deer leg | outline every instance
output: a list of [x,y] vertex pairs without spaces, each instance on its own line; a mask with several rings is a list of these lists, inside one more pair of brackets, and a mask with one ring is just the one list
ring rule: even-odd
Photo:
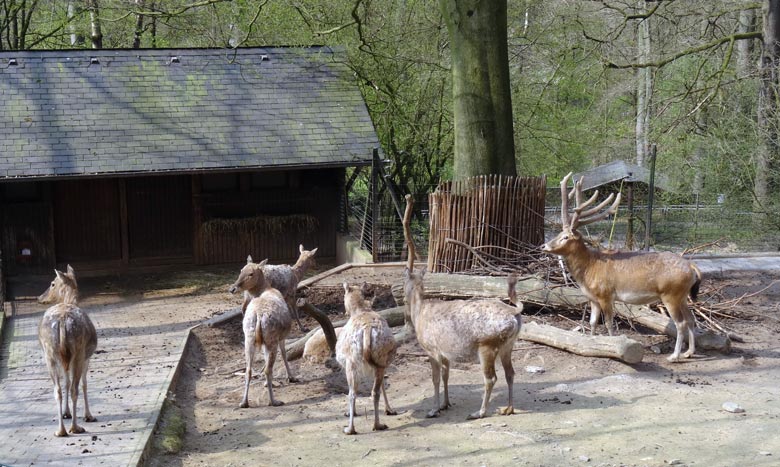
[[290,311],[291,315],[295,320],[298,326],[299,330],[303,333],[308,333],[309,329],[302,324],[299,318],[299,314],[298,309],[296,303],[295,293],[293,293],[293,296],[287,300],[288,307]]
[[[47,359],[47,364],[50,376],[54,384],[54,396],[57,404],[58,418],[58,422],[59,424],[58,429],[55,433],[55,436],[60,437],[68,436],[63,421],[64,416],[63,413],[63,400],[61,383],[60,379],[60,375],[55,362],[48,358]],[[66,398],[67,400],[67,393]]]
[[356,372],[350,359],[348,359],[346,363],[345,370],[349,391],[347,399],[349,422],[348,426],[344,428],[344,434],[353,435],[357,433],[354,426],[354,419],[356,398],[357,386],[357,381]]
[[79,393],[79,382],[81,378],[83,369],[82,364],[77,356],[71,364],[71,368],[73,372],[69,388],[72,406],[73,415],[71,419],[71,426],[69,430],[70,433],[84,433],[85,429],[77,424],[77,404]]
[[599,304],[594,301],[590,301],[591,311],[590,319],[589,323],[590,325],[590,332],[593,336],[596,328],[598,324],[601,312],[601,308]]
[[387,415],[397,415],[397,412],[390,407],[386,391],[386,383],[383,376],[382,387],[382,394],[384,399],[385,413]]
[[71,410],[69,404],[69,389],[71,386],[70,376],[69,371],[64,371],[65,386],[66,395],[64,398],[63,419],[71,419],[72,417]]
[[484,386],[484,391],[482,404],[480,410],[469,415],[466,419],[474,419],[483,418],[486,413],[493,387],[497,379],[495,371],[495,360],[497,356],[495,350],[486,346],[482,346],[479,350],[479,359],[483,370]]
[[245,336],[245,359],[246,363],[245,374],[245,381],[243,397],[239,407],[241,408],[245,408],[249,407],[248,399],[249,389],[252,373],[252,366],[255,354],[254,335],[250,336]]
[[688,350],[684,353],[684,357],[688,358],[692,357],[695,353],[695,331],[696,325],[695,317],[692,311],[687,307],[687,303],[684,303],[685,319],[687,325],[688,337]]
[[288,378],[289,383],[296,383],[300,380],[292,374],[289,363],[287,357],[285,343],[283,338],[278,345],[279,349],[286,371]]
[[515,372],[513,368],[511,357],[512,357],[513,341],[511,346],[508,342],[499,355],[503,367],[508,388],[508,405],[504,408],[499,409],[499,413],[502,415],[507,415],[514,414],[513,397],[513,385]]
[[434,356],[429,358],[431,364],[432,374],[432,380],[434,388],[434,409],[428,412],[426,416],[427,418],[431,418],[438,417],[440,413],[440,409],[439,386],[441,374],[441,364]]
[[[388,428],[386,424],[381,424],[379,418],[379,404],[380,392],[383,392],[384,384],[384,376],[385,368],[375,368],[374,382],[372,389],[372,396],[374,408],[374,422],[373,431],[380,431],[385,430]],[[386,398],[385,400],[386,407],[387,407]]]
[[88,361],[85,362],[84,368],[82,376],[82,389],[85,409],[84,410],[84,422],[94,422],[98,420],[94,417],[93,417],[89,408],[88,398],[87,393],[87,383],[88,365]]
[[263,345],[263,349],[266,362],[264,370],[269,397],[269,406],[279,406],[284,405],[284,403],[275,399],[273,393],[273,387],[272,383],[273,377],[273,367],[276,357],[276,348],[269,349],[267,346]]
[[449,400],[448,385],[450,364],[449,360],[443,357],[442,357],[441,361],[442,371],[442,378],[444,399],[443,403],[440,407],[440,409],[445,410],[452,406],[451,405]]
[[614,311],[613,306],[614,308],[614,302],[609,301],[611,302],[607,302],[601,307],[603,312],[605,325],[609,336],[613,336]]

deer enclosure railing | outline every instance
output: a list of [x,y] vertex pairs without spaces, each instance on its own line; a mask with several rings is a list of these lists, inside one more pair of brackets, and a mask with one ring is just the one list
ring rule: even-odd
[[497,175],[486,175],[453,182],[443,182],[429,196],[430,225],[428,249],[428,269],[434,272],[457,272],[490,265],[499,269],[502,264],[512,268],[526,257],[529,250],[534,249],[544,241],[544,221],[546,182],[545,177],[513,177]]

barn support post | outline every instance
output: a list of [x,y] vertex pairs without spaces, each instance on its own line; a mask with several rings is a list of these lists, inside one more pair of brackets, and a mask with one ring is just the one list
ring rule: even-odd
[[200,233],[200,229],[202,222],[202,199],[201,194],[202,188],[200,175],[195,174],[191,176],[192,216],[193,253],[195,264],[204,264],[203,242]]
[[372,260],[374,263],[378,262],[378,226],[380,219],[378,184],[379,180],[379,167],[381,163],[379,156],[378,149],[374,148],[373,153],[371,179],[371,216],[372,220],[371,225],[371,244]]
[[127,196],[127,186],[125,177],[118,180],[119,202],[120,212],[121,252],[120,265],[121,269],[126,269],[129,264],[129,230],[128,219]]

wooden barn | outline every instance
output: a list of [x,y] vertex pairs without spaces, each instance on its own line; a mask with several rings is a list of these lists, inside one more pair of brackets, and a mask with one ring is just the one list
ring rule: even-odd
[[378,140],[362,96],[338,51],[326,47],[292,48],[16,51],[0,53],[0,249],[3,278],[45,273],[69,263],[81,272],[101,273],[186,264],[203,265],[245,261],[247,254],[278,261],[295,260],[299,244],[319,248],[318,257],[336,257],[337,231],[343,210],[345,168],[370,164]]

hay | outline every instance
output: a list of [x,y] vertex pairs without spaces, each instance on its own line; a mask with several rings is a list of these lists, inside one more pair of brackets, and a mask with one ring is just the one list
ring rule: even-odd
[[221,218],[210,219],[202,224],[201,230],[204,235],[209,237],[227,235],[243,234],[260,235],[278,235],[287,232],[294,231],[306,233],[314,233],[318,227],[318,220],[310,215],[295,214],[280,216],[269,216],[263,215],[254,217],[229,219]]

